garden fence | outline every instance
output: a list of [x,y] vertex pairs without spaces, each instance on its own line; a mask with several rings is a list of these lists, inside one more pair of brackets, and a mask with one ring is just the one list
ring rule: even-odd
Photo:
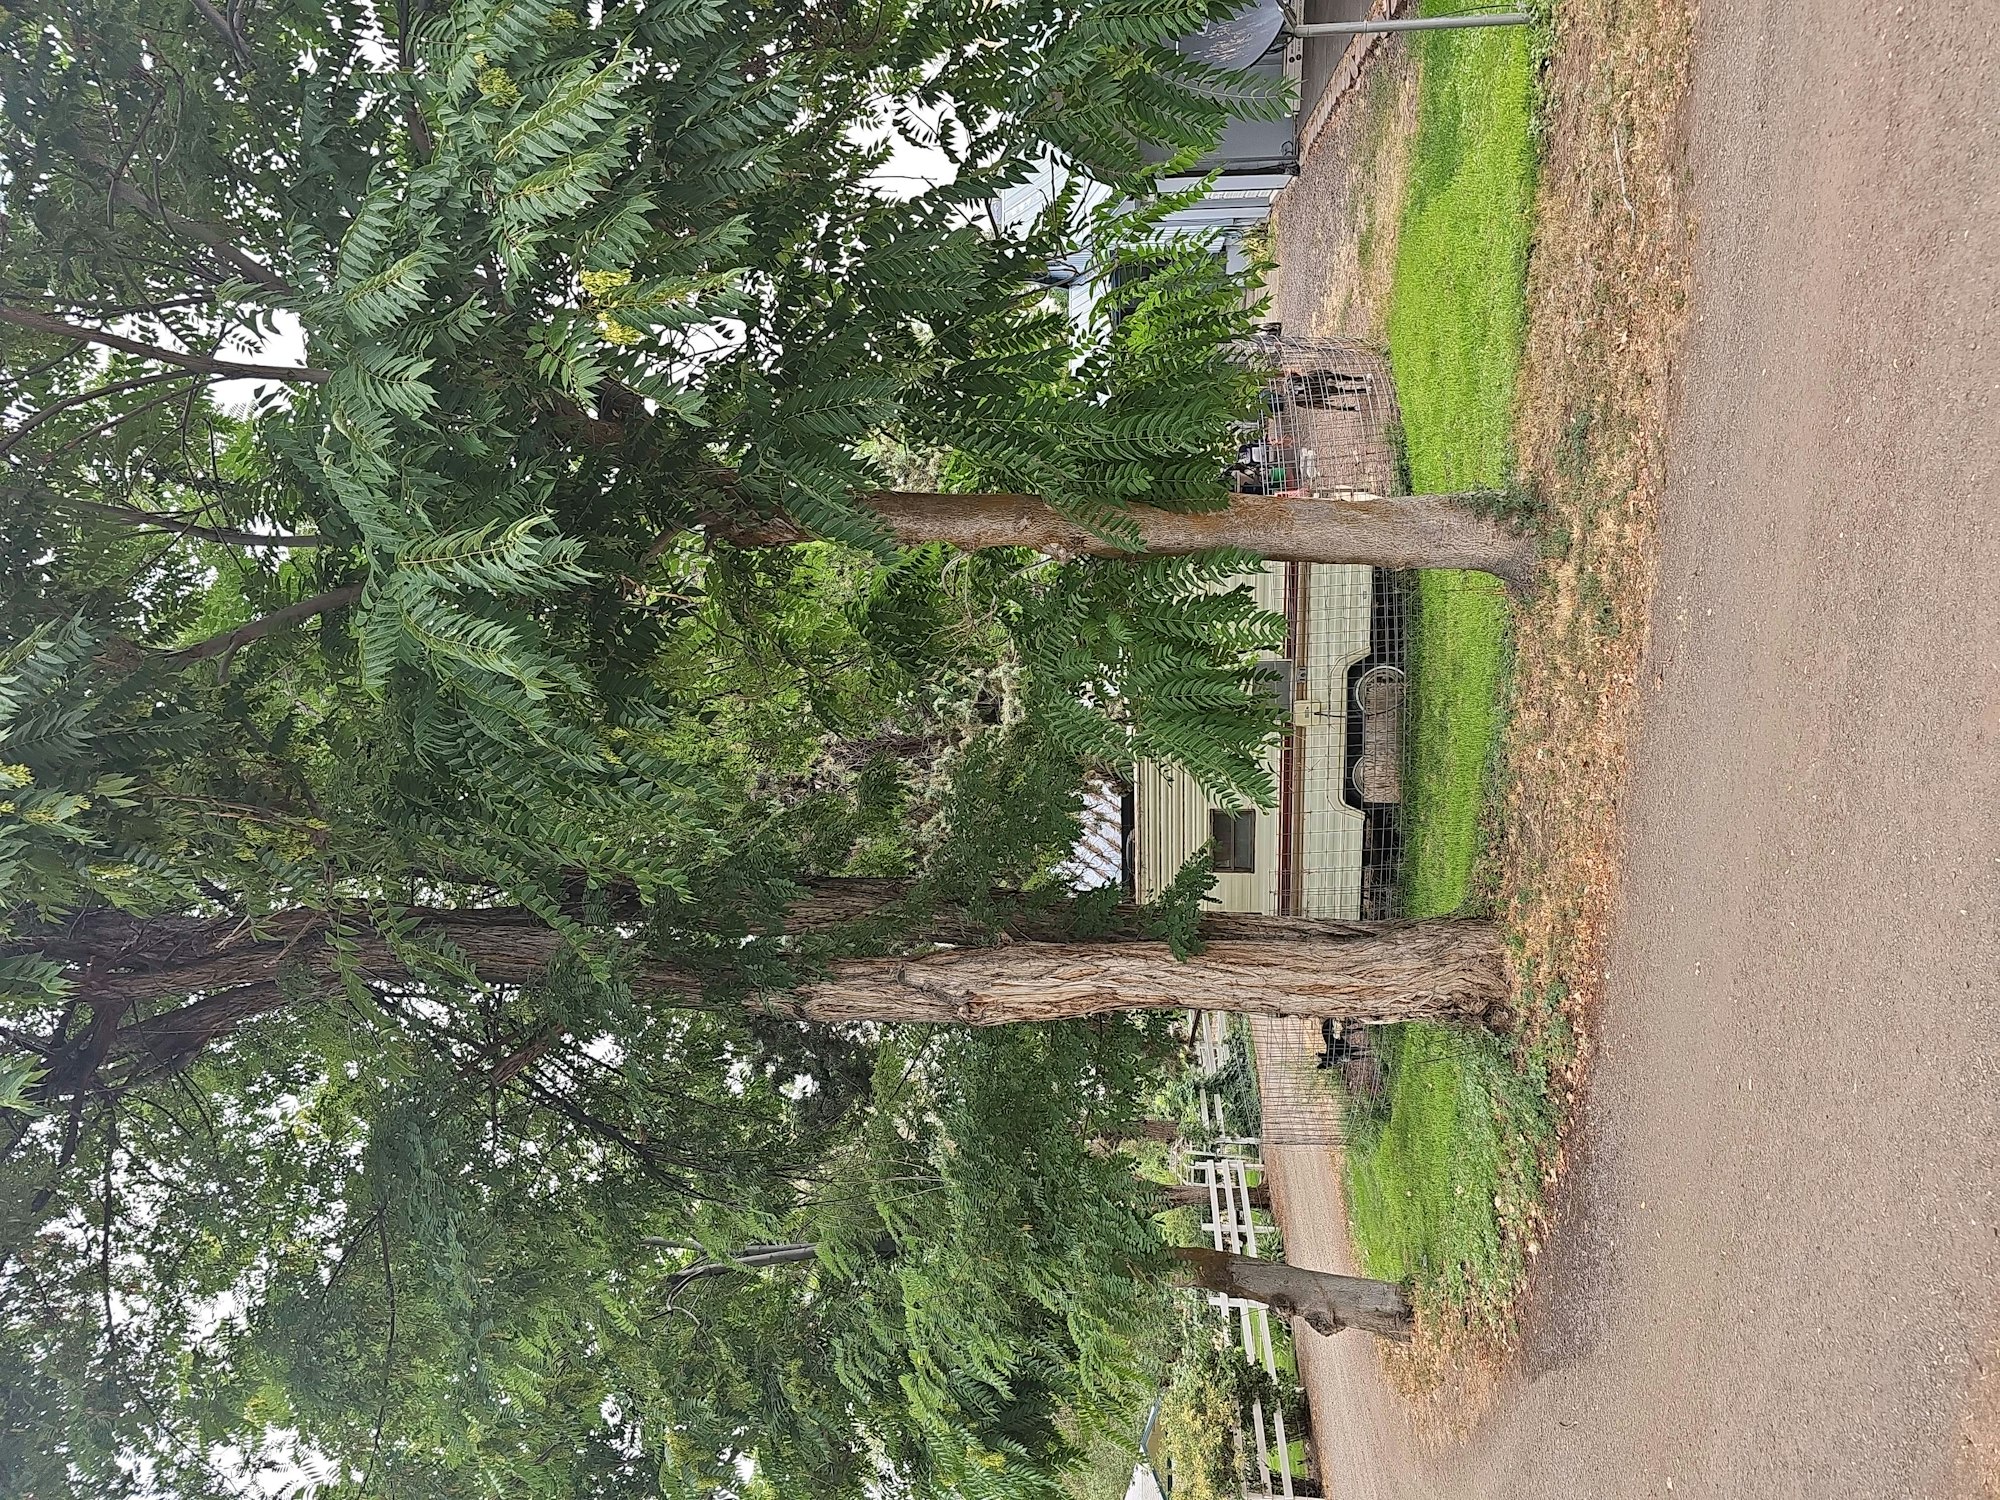
[[[1276,1246],[1276,1228],[1258,1224],[1252,1198],[1253,1178],[1263,1181],[1259,1122],[1232,1119],[1225,1096],[1204,1085],[1198,1095],[1202,1133],[1210,1145],[1186,1153],[1180,1164],[1187,1181],[1208,1191],[1207,1215],[1202,1226],[1215,1249],[1257,1258]],[[1239,1427],[1235,1437],[1245,1497],[1298,1496],[1304,1472],[1296,1463],[1283,1410],[1266,1411],[1262,1400],[1251,1403],[1249,1430]],[[1241,1351],[1246,1362],[1260,1367],[1275,1380],[1279,1370],[1270,1310],[1262,1304],[1211,1292],[1205,1299],[1218,1314],[1228,1343]],[[1198,1071],[1211,1081],[1229,1065],[1235,1046],[1223,1016],[1196,1012],[1194,1037]]]

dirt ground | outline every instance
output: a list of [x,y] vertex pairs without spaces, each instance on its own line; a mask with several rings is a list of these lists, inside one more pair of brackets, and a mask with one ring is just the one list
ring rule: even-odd
[[1584,1130],[1529,1328],[1521,1388],[1498,1401],[1472,1445],[1443,1468],[1437,1492],[1539,1495],[1907,1496],[1980,1485],[2000,1252],[2000,609],[1991,581],[2000,557],[2000,261],[1991,225],[2000,221],[2000,52],[1971,5],[1837,6],[1806,27],[1774,0],[1750,0],[1703,14],[1687,114],[1690,201],[1697,224],[1689,330],[1673,427],[1641,717],[1623,809],[1625,860]]
[[[1329,1493],[1347,1500],[1392,1500],[1411,1491],[1415,1476],[1409,1460],[1415,1437],[1408,1415],[1386,1381],[1372,1340],[1348,1335],[1321,1336],[1299,1322],[1293,1328],[1300,1378],[1310,1405],[1315,1463],[1320,1473],[1335,1478]],[[1261,1154],[1271,1184],[1274,1214],[1284,1229],[1285,1258],[1290,1264],[1350,1275],[1361,1274],[1348,1239],[1341,1179],[1323,1142],[1266,1146]],[[1293,1090],[1325,1086],[1311,1078],[1314,1057],[1323,1044],[1317,1022],[1258,1017],[1251,1023],[1260,1074],[1268,1080],[1276,1069],[1294,1074]]]
[[[1362,1367],[1364,1431],[1393,1450],[1332,1474],[1331,1494],[1851,1496],[2000,1493],[2000,844],[2000,239],[2000,50],[1972,4],[1838,5],[1805,24],[1774,0],[1744,0],[1703,14],[1683,113],[1685,157],[1657,159],[1613,80],[1622,72],[1672,92],[1674,59],[1613,26],[1613,56],[1555,80],[1583,140],[1564,147],[1561,95],[1545,196],[1573,164],[1579,213],[1537,243],[1523,453],[1571,490],[1610,493],[1564,540],[1551,599],[1522,634],[1553,644],[1529,680],[1560,700],[1514,732],[1551,734],[1572,775],[1523,774],[1503,814],[1503,896],[1515,921],[1541,922],[1542,963],[1596,991],[1570,1001],[1596,1037],[1581,1125],[1524,1321],[1524,1347],[1469,1439],[1407,1452],[1397,1422],[1377,1423],[1379,1375]],[[1687,335],[1676,367],[1653,332],[1677,318],[1675,215],[1694,223]],[[1281,1174],[1290,1247],[1308,1165]],[[1631,666],[1590,681],[1576,636],[1595,618],[1599,667]],[[1678,381],[1665,439],[1642,417]],[[1613,916],[1601,951],[1563,936],[1595,930]],[[1602,828],[1623,843],[1616,869],[1603,861]]]
[[1374,51],[1353,92],[1339,106],[1318,143],[1301,163],[1300,176],[1281,194],[1272,212],[1272,242],[1278,263],[1270,282],[1271,316],[1293,334],[1352,337],[1383,345],[1401,202],[1417,118],[1416,72],[1406,40],[1392,37]]

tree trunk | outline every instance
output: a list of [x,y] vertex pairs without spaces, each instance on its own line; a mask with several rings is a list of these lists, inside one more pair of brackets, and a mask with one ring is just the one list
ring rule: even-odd
[[1413,1333],[1413,1307],[1398,1284],[1323,1272],[1206,1248],[1175,1248],[1172,1253],[1178,1264],[1176,1279],[1183,1284],[1266,1305],[1283,1317],[1304,1319],[1309,1326],[1326,1336],[1351,1327],[1388,1339],[1407,1342]]
[[[1191,514],[1138,505],[1128,513],[1139,529],[1138,554],[1185,554],[1227,547],[1247,550],[1274,561],[1370,564],[1382,568],[1441,568],[1485,571],[1520,589],[1532,583],[1540,553],[1536,540],[1481,510],[1482,493],[1384,497],[1357,491],[1315,496],[1238,496],[1225,509]],[[911,547],[939,541],[968,551],[1024,546],[1060,556],[1132,557],[1136,551],[1068,519],[1035,496],[1007,494],[952,494],[888,491],[862,496],[899,542]],[[810,534],[785,517],[758,523],[713,522],[714,529],[742,545],[778,545],[809,539]]]
[[1178,961],[1162,941],[1013,942],[994,947],[945,949],[906,957],[855,959],[835,964],[832,976],[772,1000],[773,1010],[819,1021],[938,1022],[978,1025],[1073,1019],[1126,1010],[1187,1009],[1331,1018],[1366,1023],[1417,1020],[1489,1024],[1505,1011],[1507,989],[1498,931],[1491,922],[1447,918],[1404,922],[1344,923],[1218,915],[1201,924],[1205,947],[1198,956]]
[[[1170,1207],[1191,1206],[1199,1208],[1207,1208],[1211,1201],[1209,1188],[1203,1184],[1177,1184],[1165,1188],[1164,1200]],[[1248,1188],[1248,1203],[1253,1208],[1269,1210],[1271,1204],[1270,1191],[1267,1186],[1260,1184]]]
[[[783,925],[800,930],[873,918],[892,923],[897,941],[925,947],[910,956],[841,960],[825,980],[744,1001],[753,1010],[803,1021],[989,1024],[1083,1018],[1121,1010],[1191,1008],[1334,1017],[1361,1022],[1420,1019],[1491,1024],[1505,1013],[1507,990],[1498,932],[1490,922],[1456,919],[1355,923],[1214,913],[1199,924],[1205,951],[1184,962],[1144,934],[1144,914],[1130,908],[1111,913],[1088,940],[1069,940],[1074,912],[998,894],[999,946],[929,946],[990,941],[990,933],[959,912],[900,913],[910,887],[892,880],[816,884]],[[136,917],[102,909],[0,945],[0,956],[35,955],[64,965],[76,1000],[97,1018],[79,1034],[48,1038],[46,1089],[52,1096],[106,1086],[108,1075],[127,1082],[177,1068],[247,1023],[288,1006],[298,989],[280,982],[288,975],[327,977],[335,971],[335,939],[360,977],[407,985],[412,978],[397,952],[374,933],[367,913],[280,912],[251,923],[232,917]],[[492,984],[530,984],[564,951],[565,939],[538,916],[520,908],[410,909],[412,939],[451,944]],[[704,1006],[702,974],[653,959],[633,969],[634,984],[666,1006]]]

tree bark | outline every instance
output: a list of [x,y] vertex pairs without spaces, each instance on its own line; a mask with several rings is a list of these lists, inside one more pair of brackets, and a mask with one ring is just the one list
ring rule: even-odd
[[[99,1067],[114,1064],[128,1080],[171,1072],[251,1021],[286,1008],[295,992],[281,982],[287,974],[327,977],[334,973],[336,931],[355,971],[365,978],[408,982],[411,973],[395,950],[367,927],[362,913],[342,924],[327,914],[303,909],[278,913],[252,923],[233,917],[138,917],[110,910],[87,913],[50,932],[0,945],[0,955],[34,954],[65,966],[74,984],[73,997],[99,1015],[116,1015],[118,1027],[101,1048],[75,1042],[52,1053],[45,1089],[52,1096],[97,1087]],[[500,984],[531,984],[565,951],[565,939],[533,913],[519,908],[472,908],[414,913],[413,942],[447,942],[466,954],[483,980]],[[678,1003],[698,1004],[702,976],[657,960],[643,967],[640,983],[680,996]],[[181,1000],[141,1016],[142,1007]]]
[[[1386,497],[1354,491],[1311,496],[1238,496],[1224,509],[1193,514],[1135,505],[1129,513],[1140,534],[1137,548],[1100,536],[1031,495],[926,493],[885,491],[859,497],[878,514],[898,541],[911,547],[940,541],[966,551],[1025,546],[1057,555],[1123,557],[1185,554],[1227,547],[1246,550],[1275,561],[1367,564],[1387,568],[1448,568],[1488,572],[1519,589],[1532,584],[1540,554],[1536,540],[1477,508],[1485,497],[1476,493]],[[755,523],[715,521],[712,528],[741,545],[783,545],[810,539],[810,534],[786,517]]]
[[1162,941],[1018,942],[983,948],[954,948],[905,957],[858,959],[837,963],[831,977],[772,1000],[773,1010],[819,1021],[938,1022],[977,1025],[1073,1019],[1126,1010],[1187,1009],[1332,1018],[1368,1023],[1416,1020],[1488,1024],[1505,1011],[1507,988],[1498,930],[1489,922],[1459,919],[1366,923],[1218,916],[1202,923],[1203,952],[1178,961]]
[[1411,1338],[1414,1322],[1412,1305],[1398,1284],[1293,1267],[1284,1263],[1198,1247],[1174,1249],[1172,1253],[1178,1263],[1176,1279],[1187,1285],[1263,1304],[1286,1318],[1303,1318],[1315,1331],[1328,1336],[1350,1327],[1404,1343]]
[[244,645],[282,628],[353,603],[361,597],[363,586],[356,584],[339,587],[298,601],[230,630],[178,650],[162,653],[161,659],[177,666],[230,654]]
[[[1143,914],[1127,908],[1087,942],[1062,940],[1072,914],[1060,907],[1008,909],[1003,893],[1000,946],[936,948],[904,957],[843,960],[825,980],[741,1002],[755,1011],[810,1022],[999,1024],[1080,1018],[1134,1009],[1208,1009],[1334,1017],[1363,1023],[1411,1019],[1492,1025],[1506,1010],[1507,990],[1498,931],[1489,922],[1457,919],[1356,923],[1215,913],[1202,919],[1203,953],[1184,961],[1142,934]],[[336,971],[336,943],[361,977],[407,983],[412,976],[394,948],[375,935],[366,913],[280,912],[252,922],[234,917],[140,917],[102,909],[0,945],[0,956],[33,954],[65,966],[77,1000],[116,1027],[87,1046],[50,1042],[49,1086],[64,1093],[101,1085],[100,1067],[113,1064],[128,1079],[174,1070],[242,1026],[289,1004],[286,974],[326,978]],[[564,938],[533,913],[516,907],[410,910],[415,941],[449,942],[492,984],[531,984],[564,950]],[[793,909],[798,928],[895,915],[909,888],[898,881],[824,882]],[[670,1006],[709,1006],[700,972],[651,958],[633,970],[633,984]],[[932,942],[934,927],[974,941],[986,934],[960,913],[915,914],[903,942]]]

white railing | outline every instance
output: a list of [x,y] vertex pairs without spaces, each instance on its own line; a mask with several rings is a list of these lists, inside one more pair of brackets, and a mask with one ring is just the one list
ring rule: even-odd
[[[1252,1257],[1261,1256],[1259,1237],[1273,1231],[1256,1223],[1251,1198],[1250,1172],[1262,1173],[1259,1136],[1231,1131],[1249,1122],[1228,1121],[1222,1100],[1204,1088],[1199,1092],[1200,1122],[1216,1143],[1214,1149],[1191,1153],[1181,1163],[1189,1182],[1207,1189],[1209,1214],[1203,1225],[1215,1249]],[[1263,1488],[1245,1491],[1245,1496],[1295,1497],[1293,1461],[1283,1411],[1266,1412],[1260,1400],[1251,1406],[1251,1430],[1236,1432],[1239,1455],[1254,1442],[1255,1464],[1247,1465]],[[1241,1348],[1247,1364],[1259,1365],[1275,1380],[1277,1371],[1269,1309],[1262,1304],[1213,1292],[1205,1299],[1220,1315],[1232,1345]],[[1195,1035],[1197,1062],[1202,1074],[1213,1075],[1228,1060],[1230,1044],[1224,1018],[1213,1013],[1200,1013]],[[1272,1484],[1272,1438],[1277,1460],[1277,1488]]]

